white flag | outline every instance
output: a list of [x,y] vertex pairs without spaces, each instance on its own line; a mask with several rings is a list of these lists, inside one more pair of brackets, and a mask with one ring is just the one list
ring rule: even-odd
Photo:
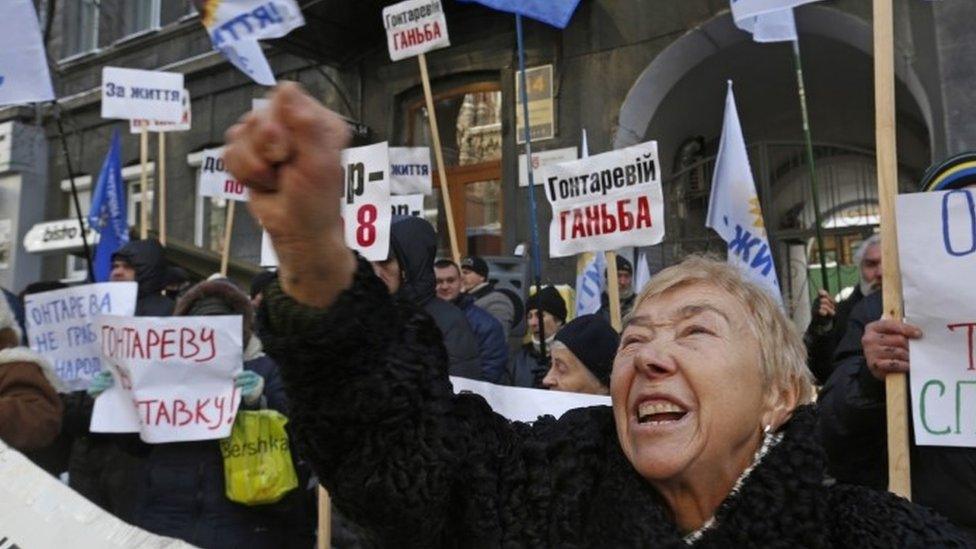
[[633,286],[635,294],[640,294],[650,281],[651,276],[649,271],[648,258],[645,251],[641,250],[639,253],[633,281]]
[[223,54],[225,58],[242,72],[253,79],[256,83],[266,86],[272,86],[276,85],[276,80],[259,42],[255,40],[241,41],[233,43],[226,43],[214,47]]
[[33,4],[30,0],[12,0],[4,3],[8,4],[0,20],[0,106],[54,100],[54,94],[37,17]]
[[758,16],[773,12],[791,9],[795,7],[814,2],[820,0],[730,0],[730,6],[733,19],[737,22],[744,19]]
[[602,304],[602,295],[606,288],[606,261],[604,252],[595,252],[594,257],[577,276],[576,287],[576,316],[594,314],[600,311]]
[[752,34],[755,42],[764,43],[788,41],[797,41],[797,36],[794,16],[792,8],[734,21],[737,27]]
[[782,300],[772,252],[767,239],[761,210],[734,99],[731,80],[729,83],[721,139],[712,182],[706,226],[716,231],[728,244],[728,261],[741,267],[749,279],[765,289],[782,305]]

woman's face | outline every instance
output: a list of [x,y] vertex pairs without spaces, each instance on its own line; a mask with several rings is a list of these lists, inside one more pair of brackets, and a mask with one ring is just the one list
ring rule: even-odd
[[618,438],[624,453],[639,473],[653,484],[679,483],[696,477],[707,478],[710,471],[736,464],[748,465],[761,440],[765,405],[759,343],[746,322],[748,312],[732,295],[709,284],[697,283],[665,292],[642,303],[624,329],[611,376],[611,394]]

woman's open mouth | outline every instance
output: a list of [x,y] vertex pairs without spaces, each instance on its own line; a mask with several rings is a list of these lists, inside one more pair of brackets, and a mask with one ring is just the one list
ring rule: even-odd
[[670,401],[661,399],[655,399],[639,403],[637,407],[637,413],[638,423],[642,424],[661,425],[679,421],[689,412],[679,405]]

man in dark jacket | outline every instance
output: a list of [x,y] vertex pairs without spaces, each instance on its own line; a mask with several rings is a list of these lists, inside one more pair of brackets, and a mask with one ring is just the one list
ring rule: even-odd
[[474,296],[461,293],[461,275],[457,264],[447,258],[435,262],[436,289],[438,298],[453,304],[462,310],[472,330],[477,337],[482,367],[482,380],[497,383],[505,376],[508,357],[508,350],[505,331],[500,322],[485,310],[475,304]]
[[497,289],[494,283],[489,280],[489,267],[486,261],[480,257],[470,256],[463,259],[460,265],[463,291],[475,299],[475,304],[485,310],[499,321],[505,331],[506,339],[521,322],[521,300],[514,292]]
[[434,266],[437,247],[436,234],[431,224],[417,216],[395,217],[391,226],[390,257],[385,262],[373,262],[375,272],[386,284],[391,294],[422,308],[432,317],[443,335],[443,341],[449,357],[450,374],[477,380],[483,379],[481,360],[479,356],[478,342],[464,314],[456,307],[436,297]]
[[[507,382],[512,386],[542,388],[542,381],[549,369],[551,345],[558,331],[565,323],[567,315],[566,303],[554,286],[546,286],[529,298],[526,304],[526,319],[531,335],[531,340],[516,351],[509,360]],[[544,333],[546,347],[543,355],[540,333]],[[543,318],[542,326],[538,323],[540,310]]]
[[835,304],[829,293],[821,288],[811,321],[805,333],[804,338],[808,353],[808,366],[819,384],[823,385],[830,376],[834,366],[833,355],[844,335],[851,311],[864,297],[881,289],[882,277],[880,235],[874,235],[863,241],[855,253],[854,260],[859,269],[859,283],[848,297]]
[[138,283],[138,298],[135,312],[136,316],[169,316],[173,313],[174,301],[162,294],[167,282],[167,271],[163,248],[156,239],[149,239],[128,242],[112,255],[112,269],[109,280],[116,281],[134,281]]

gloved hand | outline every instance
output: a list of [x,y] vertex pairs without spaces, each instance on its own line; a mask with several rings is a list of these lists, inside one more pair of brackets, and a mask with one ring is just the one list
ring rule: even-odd
[[236,376],[234,381],[235,387],[240,389],[244,403],[250,406],[256,405],[262,395],[264,387],[264,380],[262,376],[250,370],[244,370]]
[[115,382],[111,372],[106,370],[102,370],[93,377],[87,392],[93,399],[98,397],[102,393],[113,386]]

